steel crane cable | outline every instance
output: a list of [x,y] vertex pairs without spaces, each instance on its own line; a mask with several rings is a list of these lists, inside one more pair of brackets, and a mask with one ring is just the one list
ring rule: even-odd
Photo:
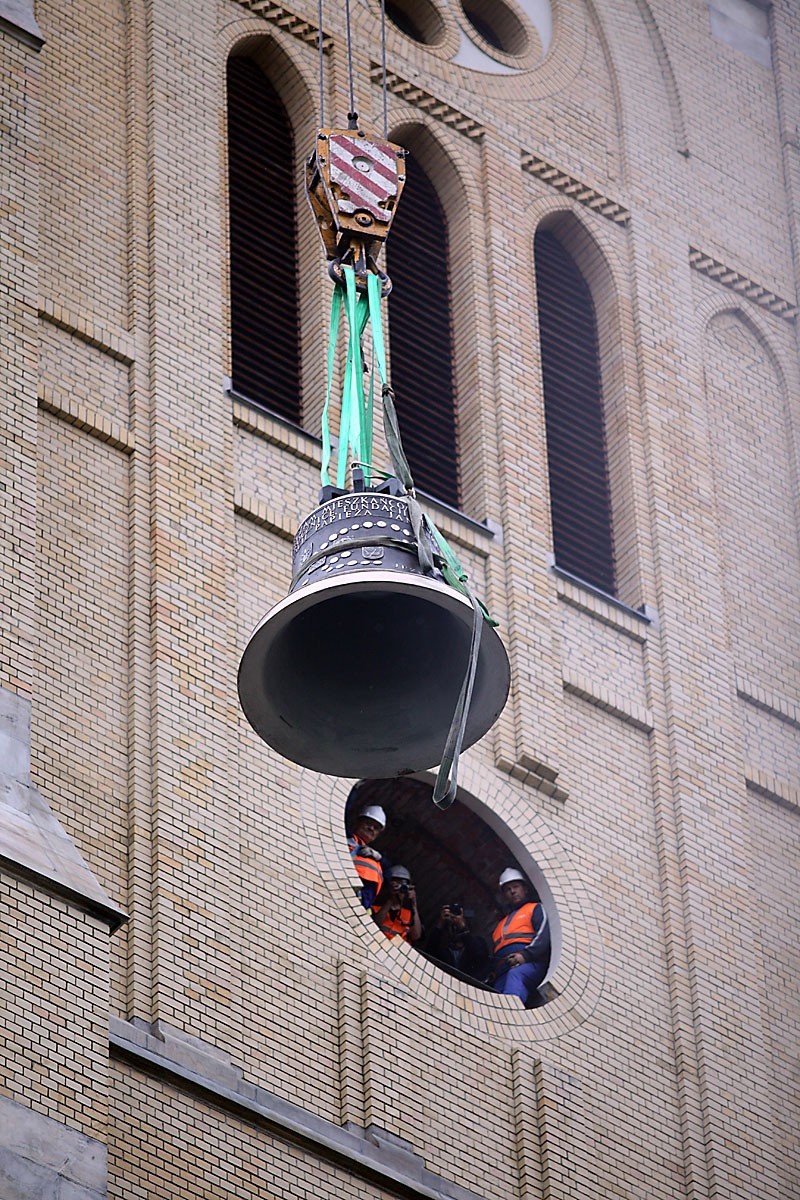
[[324,97],[324,48],[323,25],[323,0],[318,0],[318,33],[319,85],[319,107],[320,125],[325,126],[324,112],[325,110]]
[[[388,141],[387,74],[386,27],[385,0],[381,0],[381,32],[383,137]],[[320,126],[325,126],[324,76],[323,0],[318,0],[317,10],[318,20],[318,63],[319,85],[319,106]],[[350,112],[348,116],[352,119],[356,116],[354,109],[355,101],[350,0],[346,0],[346,30],[349,85]]]
[[386,28],[385,0],[381,0],[381,38],[382,60],[382,91],[383,113],[383,135],[385,140],[388,140],[387,84]]
[[357,116],[355,109],[354,86],[354,80],[352,44],[350,0],[346,0],[345,6],[346,14],[346,29],[349,83],[350,111],[348,114],[348,119],[353,122]]

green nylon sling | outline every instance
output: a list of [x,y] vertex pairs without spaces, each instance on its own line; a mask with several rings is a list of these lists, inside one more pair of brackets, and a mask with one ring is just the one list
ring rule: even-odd
[[404,487],[421,568],[426,575],[432,573],[435,565],[429,542],[432,537],[439,551],[439,568],[446,582],[471,602],[473,618],[467,667],[446,741],[433,792],[433,801],[441,810],[449,807],[456,798],[459,760],[476,676],[483,621],[496,625],[470,588],[466,572],[449,544],[430,518],[423,513],[416,496],[412,474],[402,446],[392,387],[388,380],[381,308],[381,281],[376,275],[368,274],[367,297],[358,294],[353,267],[344,266],[345,289],[336,285],[332,299],[327,360],[326,395],[322,418],[322,454],[321,477],[323,485],[329,484],[332,443],[330,428],[330,404],[335,353],[343,306],[348,324],[348,335],[337,450],[337,487],[345,487],[348,460],[357,462],[364,468],[367,485],[372,471],[373,423],[373,385],[371,377],[369,394],[365,395],[363,382],[364,366],[362,339],[370,324],[374,363],[381,381],[384,430],[394,473]]

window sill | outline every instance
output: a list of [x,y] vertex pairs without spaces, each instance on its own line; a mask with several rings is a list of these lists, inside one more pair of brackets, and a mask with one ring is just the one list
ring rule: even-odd
[[[317,467],[321,466],[321,440],[291,421],[238,393],[226,382],[225,393],[231,401],[233,422],[237,426],[285,450],[294,456]],[[448,539],[486,557],[490,543],[502,544],[500,533],[487,522],[481,522],[418,488],[417,494],[424,507],[429,507],[437,524]]]
[[560,599],[592,615],[605,623],[626,633],[637,641],[646,641],[648,627],[657,628],[657,613],[648,605],[635,609],[605,592],[557,566],[551,561],[549,565],[550,573],[556,578],[558,595]]
[[274,445],[286,450],[294,456],[315,466],[321,466],[321,440],[289,420],[252,401],[227,387],[225,393],[232,402],[232,413],[233,423],[239,427],[260,437]]

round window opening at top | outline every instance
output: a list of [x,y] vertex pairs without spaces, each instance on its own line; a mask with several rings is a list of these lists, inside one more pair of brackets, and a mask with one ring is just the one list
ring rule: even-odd
[[473,28],[484,41],[495,50],[508,55],[521,56],[529,51],[529,39],[524,25],[514,11],[501,0],[462,0],[462,8],[465,16]]
[[551,933],[555,916],[549,896],[540,896],[532,872],[525,872],[500,835],[461,798],[444,812],[433,806],[431,784],[410,778],[362,781],[351,790],[345,810],[345,828],[360,883],[359,893],[364,907],[387,938],[403,938],[440,970],[482,990],[516,996],[526,1008],[540,1007],[549,997],[546,981],[551,965]]
[[401,32],[414,41],[427,45],[436,45],[442,40],[445,30],[444,21],[430,0],[385,0],[385,12],[387,19]]

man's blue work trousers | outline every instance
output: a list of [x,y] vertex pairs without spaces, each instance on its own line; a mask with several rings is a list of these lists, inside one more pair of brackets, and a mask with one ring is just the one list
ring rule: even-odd
[[496,981],[495,986],[496,991],[508,995],[515,995],[525,1004],[533,994],[534,990],[543,979],[546,973],[547,963],[525,963],[511,968]]

